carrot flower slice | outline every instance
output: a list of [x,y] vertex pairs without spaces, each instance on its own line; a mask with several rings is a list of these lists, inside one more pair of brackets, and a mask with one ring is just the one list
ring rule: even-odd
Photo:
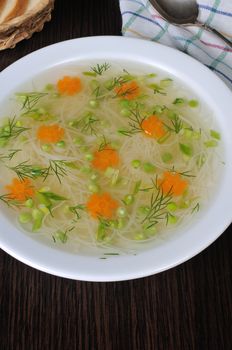
[[174,173],[167,171],[163,173],[163,179],[159,180],[158,183],[158,184],[162,189],[165,194],[169,192],[171,192],[174,196],[178,196],[182,195],[187,188],[188,184],[188,182],[187,181],[182,179],[180,174],[178,173]]
[[159,138],[164,136],[166,132],[165,131],[164,126],[161,120],[155,115],[151,115],[151,116],[143,120],[141,127],[142,128],[144,132],[148,137]]
[[5,186],[6,190],[9,191],[9,198],[14,199],[12,200],[24,201],[29,198],[33,196],[35,192],[34,187],[31,182],[31,180],[26,178],[27,179],[20,180],[16,178],[14,178],[11,184]]
[[132,100],[138,97],[140,93],[140,89],[138,85],[135,81],[131,81],[123,84],[118,87],[117,86],[114,90],[118,96],[119,97],[121,97],[127,100]]
[[109,193],[105,193],[101,194],[92,194],[89,199],[87,203],[87,208],[90,214],[93,218],[102,217],[106,219],[111,219],[114,215],[116,210],[119,206],[119,205],[118,201],[117,201],[111,197]]
[[78,77],[65,76],[57,82],[57,88],[59,93],[63,95],[67,95],[71,96],[81,91],[82,86],[80,78]]
[[107,147],[102,150],[94,152],[94,158],[92,161],[92,166],[97,169],[104,171],[105,170],[109,167],[114,167],[118,165],[119,163],[119,156],[116,150],[112,149]]
[[48,143],[55,143],[61,140],[63,140],[62,139],[64,135],[64,129],[59,126],[58,124],[53,124],[55,125],[44,125],[40,126],[37,132],[37,138],[42,141]]

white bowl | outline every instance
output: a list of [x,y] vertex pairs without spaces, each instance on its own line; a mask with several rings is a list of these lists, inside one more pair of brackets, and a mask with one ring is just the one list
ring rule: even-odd
[[182,81],[200,96],[201,94],[201,99],[214,110],[216,120],[220,128],[223,140],[225,165],[213,200],[204,212],[189,228],[181,229],[162,244],[141,252],[136,255],[117,256],[104,260],[95,257],[76,255],[54,249],[34,240],[16,228],[6,215],[0,213],[1,228],[0,233],[0,244],[1,248],[19,260],[40,270],[56,275],[68,278],[89,281],[116,281],[133,279],[150,275],[169,269],[189,259],[201,251],[214,241],[231,224],[232,214],[232,188],[231,184],[232,178],[232,120],[231,116],[232,104],[232,94],[222,81],[213,73],[197,61],[178,51],[158,44],[141,40],[118,37],[92,37],[72,40],[59,43],[34,52],[24,57],[7,68],[0,75],[0,102],[4,101],[6,97],[20,85],[47,69],[63,64],[82,62],[86,60],[107,61],[123,60],[148,65],[162,70]]

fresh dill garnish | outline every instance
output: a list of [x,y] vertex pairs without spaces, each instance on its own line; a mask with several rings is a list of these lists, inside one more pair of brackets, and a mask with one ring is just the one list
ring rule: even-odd
[[173,118],[171,118],[171,122],[172,126],[170,126],[165,123],[163,123],[168,130],[177,134],[183,129],[183,123],[179,116],[175,113],[173,116]]
[[47,168],[42,168],[28,163],[28,160],[20,163],[13,167],[9,167],[10,170],[14,171],[20,180],[24,180],[26,178],[30,178],[34,179],[41,176],[44,176],[46,172]]
[[0,161],[4,161],[3,162],[6,160],[12,160],[12,159],[17,152],[21,151],[21,149],[10,149],[8,154],[0,154]]
[[143,121],[147,118],[146,117],[142,117],[140,113],[138,105],[135,106],[137,107],[133,110],[130,110],[131,115],[127,118],[130,120],[129,123],[130,129],[126,130],[121,129],[117,131],[119,132],[118,133],[122,134],[122,135],[131,137],[132,136],[135,134],[143,131],[142,126],[141,126]]
[[69,209],[70,212],[76,215],[76,219],[78,220],[81,219],[81,214],[80,216],[79,210],[85,211],[83,210],[85,210],[85,206],[81,204],[74,206],[70,206]]
[[116,93],[117,94],[113,96],[113,98],[120,97],[120,98],[123,97],[127,96],[132,94],[138,90],[138,87],[132,87],[134,88],[129,87],[128,89],[124,90],[125,89],[120,89],[120,86],[118,90]]
[[103,139],[99,146],[98,150],[99,152],[103,150],[107,147],[108,144],[109,146],[109,142],[107,142],[107,141],[104,135],[103,134]]
[[64,230],[57,230],[52,236],[54,243],[58,242],[57,241],[57,240],[63,243],[66,243],[68,239],[68,233],[72,231],[75,227],[74,226],[72,227],[67,229],[63,231]]
[[93,135],[97,135],[97,130],[98,132],[96,125],[97,125],[99,121],[90,111],[89,113],[80,119],[76,121],[74,121],[72,126],[76,128],[79,128],[83,133]]
[[198,212],[200,209],[200,203],[198,202],[194,207],[191,212],[192,215],[194,212]]
[[13,118],[8,120],[6,125],[1,127],[0,132],[0,142],[2,142],[6,144],[9,140],[15,138],[23,132],[27,130],[29,130],[29,128],[24,127],[19,124],[17,120],[16,122],[16,117]]
[[48,176],[51,175],[55,175],[60,183],[61,183],[61,177],[63,177],[67,175],[66,169],[66,161],[64,160],[51,160],[50,158],[49,162],[49,166],[46,169],[44,174],[44,180],[42,181],[45,181]]
[[128,76],[118,76],[120,77],[115,77],[111,80],[107,86],[107,89],[110,91],[114,89],[116,87],[122,85],[131,80],[132,79]]
[[110,64],[109,64],[105,62],[104,64],[97,64],[96,66],[92,67],[91,68],[92,71],[98,75],[100,75],[100,76],[106,71],[110,68]]
[[45,181],[48,176],[51,175],[55,175],[60,183],[61,183],[61,177],[67,175],[66,169],[66,161],[64,160],[51,160],[50,158],[49,162],[49,166],[47,167],[43,167],[31,164],[28,163],[28,160],[20,163],[13,167],[8,167],[13,171],[14,171],[20,180],[25,180],[23,179],[28,178],[35,179],[39,177],[43,177],[43,181]]
[[171,169],[167,169],[171,172],[176,173],[182,175],[180,176],[191,177],[195,177],[197,176],[190,173],[192,172],[188,171],[185,171],[183,172],[175,170],[175,169],[174,165]]
[[154,94],[157,94],[166,95],[166,92],[165,92],[163,87],[162,87],[157,84],[153,83],[154,84],[150,84],[149,87],[153,90]]
[[26,93],[16,93],[16,95],[22,103],[22,110],[26,110],[24,114],[31,112],[36,105],[40,99],[48,95],[48,93],[44,92],[30,92]]
[[154,190],[151,196],[150,203],[148,207],[149,209],[145,217],[142,221],[141,224],[145,224],[147,229],[155,225],[161,220],[167,219],[166,218],[167,211],[166,210],[168,205],[172,199],[172,187],[165,195],[162,189],[158,184],[157,178],[156,176],[156,180],[152,182],[154,186],[153,188]]
[[10,193],[6,194],[0,195],[0,201],[1,201],[7,205],[9,207],[15,207],[13,206],[17,207],[21,205],[22,204],[18,201],[12,198]]

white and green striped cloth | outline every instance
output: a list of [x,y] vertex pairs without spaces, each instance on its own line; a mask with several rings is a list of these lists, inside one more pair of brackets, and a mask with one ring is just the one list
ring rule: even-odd
[[[186,28],[173,25],[164,20],[152,6],[148,0],[120,0],[120,5],[123,23],[122,30],[122,34],[126,36],[142,38],[156,42],[176,48],[194,57],[203,63],[220,76],[232,90],[232,49],[226,45],[224,41],[219,38],[214,34],[196,26],[191,26]],[[199,15],[198,20],[218,30],[225,36],[232,41],[232,0],[198,0],[199,10]]]

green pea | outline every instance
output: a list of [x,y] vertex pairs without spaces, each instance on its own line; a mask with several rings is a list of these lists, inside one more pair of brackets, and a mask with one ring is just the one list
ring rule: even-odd
[[137,160],[132,160],[131,164],[133,168],[137,169],[138,168],[141,166],[141,161],[136,159]]
[[130,194],[129,194],[125,196],[124,199],[124,203],[127,205],[129,205],[133,203],[134,201],[134,195]]
[[57,141],[56,146],[60,148],[64,148],[66,145],[65,141],[62,140],[58,142]]
[[90,100],[89,103],[90,107],[95,108],[99,106],[99,101],[95,100]]
[[43,144],[41,147],[42,150],[46,152],[50,152],[51,150],[51,145],[47,144]]
[[92,161],[94,157],[93,154],[89,153],[86,153],[85,155],[85,159],[89,161]]
[[30,197],[27,201],[26,199],[25,205],[26,207],[31,208],[33,207],[34,203],[34,202]]
[[121,217],[121,218],[126,216],[127,214],[127,210],[123,207],[119,207],[117,210],[117,216]]
[[151,173],[155,171],[156,167],[152,164],[148,162],[147,162],[143,164],[143,170],[147,173]]
[[176,224],[178,218],[175,216],[171,214],[169,214],[167,219],[167,223],[170,224]]
[[93,193],[95,193],[99,192],[100,189],[98,185],[94,183],[90,183],[88,186],[88,190]]
[[198,107],[199,103],[198,101],[193,99],[194,100],[190,100],[188,103],[189,106],[193,108],[194,108]]
[[132,114],[131,113],[128,109],[124,108],[122,110],[121,108],[120,114],[126,117],[128,117]]
[[174,211],[177,210],[178,207],[176,203],[175,202],[171,202],[167,205],[167,209],[170,211]]
[[171,161],[173,157],[171,153],[167,152],[163,154],[162,157],[163,162],[167,163]]

